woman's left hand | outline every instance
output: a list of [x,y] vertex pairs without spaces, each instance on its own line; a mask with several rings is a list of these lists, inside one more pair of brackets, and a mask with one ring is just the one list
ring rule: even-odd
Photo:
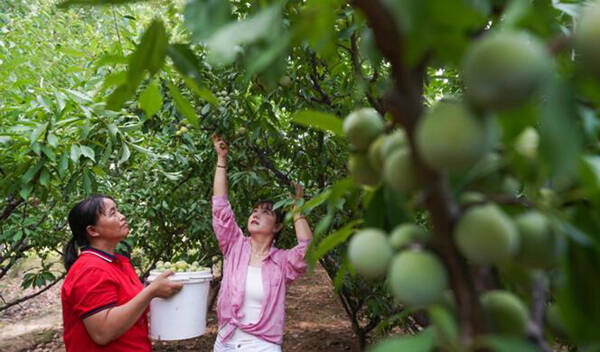
[[302,199],[303,199],[304,194],[302,185],[293,181],[292,182],[292,186],[294,187],[295,191],[294,200],[297,202]]

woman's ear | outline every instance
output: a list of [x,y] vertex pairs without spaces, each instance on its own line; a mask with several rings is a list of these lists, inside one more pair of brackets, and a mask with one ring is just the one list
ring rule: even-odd
[[96,230],[94,226],[90,225],[89,224],[86,228],[86,230],[87,234],[91,237],[98,237],[100,235]]

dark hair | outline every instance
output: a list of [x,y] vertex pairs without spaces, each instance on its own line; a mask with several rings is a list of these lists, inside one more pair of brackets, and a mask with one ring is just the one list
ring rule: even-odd
[[67,272],[78,258],[78,252],[77,247],[82,247],[90,245],[87,233],[87,227],[91,225],[95,225],[98,219],[99,215],[104,213],[104,199],[113,199],[105,195],[92,195],[77,203],[70,211],[68,215],[68,220],[69,226],[72,232],[73,236],[65,246],[63,250],[63,261]]
[[[275,202],[269,199],[264,199],[257,202],[256,202],[252,209],[254,210],[255,209],[261,206],[265,206],[275,214],[276,224],[283,224],[284,218],[284,214],[281,210],[281,208],[273,209]],[[274,235],[273,242],[276,242],[280,235],[283,229],[283,227]]]

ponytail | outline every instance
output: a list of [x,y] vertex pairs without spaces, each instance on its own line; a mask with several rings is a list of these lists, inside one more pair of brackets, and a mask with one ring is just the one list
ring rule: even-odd
[[75,240],[76,239],[72,238],[67,242],[63,250],[63,259],[64,265],[67,271],[69,270],[76,260],[78,256],[78,252],[76,247]]
[[104,213],[104,199],[110,197],[103,195],[93,195],[77,203],[70,211],[68,215],[68,223],[73,235],[71,239],[68,241],[63,250],[63,261],[67,272],[78,258],[78,247],[89,246],[89,241],[87,233],[87,227],[95,225],[100,214]]

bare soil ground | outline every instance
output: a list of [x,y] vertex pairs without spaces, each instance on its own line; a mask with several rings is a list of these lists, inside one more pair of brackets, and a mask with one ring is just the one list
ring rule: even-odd
[[[309,273],[299,279],[288,290],[286,305],[287,316],[285,333],[282,347],[285,352],[307,351],[327,352],[358,351],[356,339],[352,332],[351,326],[332,288],[331,282],[321,266],[316,266],[314,273]],[[65,351],[62,341],[62,324],[60,294],[60,283],[51,289],[37,297],[0,313],[0,351],[13,352],[27,352]],[[154,342],[154,351],[212,351],[212,346],[216,337],[216,312],[212,310],[208,313],[206,334],[200,337],[188,340],[175,342]],[[18,287],[20,280],[14,278],[0,282],[0,293],[7,301],[16,294],[22,295],[30,291],[24,292]]]

